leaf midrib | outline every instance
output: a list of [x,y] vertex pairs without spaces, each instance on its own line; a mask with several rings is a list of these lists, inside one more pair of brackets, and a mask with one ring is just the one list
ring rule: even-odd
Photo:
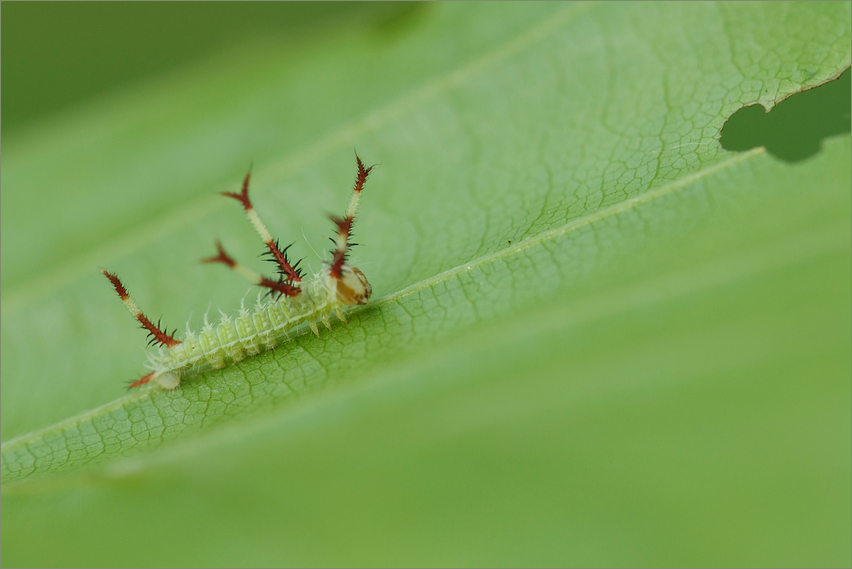
[[[570,312],[575,324],[618,313],[639,304],[645,305],[660,302],[662,298],[683,297],[701,290],[711,289],[770,271],[780,266],[793,265],[810,258],[835,252],[845,242],[840,236],[848,234],[848,225],[844,222],[810,229],[775,242],[733,253],[721,259],[716,259],[692,268],[654,276],[641,282],[607,291],[583,300],[581,304],[563,308],[561,313]],[[32,494],[76,485],[88,479],[87,470],[74,469],[72,478],[51,476],[25,477],[3,485],[3,494]],[[3,445],[3,453],[22,444],[27,444],[50,432],[57,431],[105,411],[111,411],[120,407],[129,400],[144,399],[148,391],[125,397],[52,426],[18,437]],[[493,254],[443,273],[444,279],[428,279],[435,284],[454,278],[459,272],[485,264],[485,259],[494,259],[509,256],[504,252]],[[389,304],[426,287],[423,282],[383,298],[376,304]],[[591,223],[588,217],[548,233],[548,237],[553,239]],[[666,187],[670,192],[686,184],[674,182]],[[115,456],[132,464],[136,464],[134,457]],[[513,249],[518,252],[533,244],[526,242]],[[648,202],[653,198],[642,200],[631,200],[635,205]],[[742,161],[743,156],[736,160],[726,161],[727,165]],[[528,240],[542,242],[542,235]],[[535,321],[550,326],[545,320],[540,318]],[[762,154],[762,151],[754,151],[751,155]],[[615,215],[619,211],[610,211],[608,215]],[[659,198],[665,192],[655,192]],[[701,176],[690,176],[693,181]],[[701,275],[696,279],[696,271]],[[597,219],[608,217],[601,215]]]
[[[697,171],[655,189],[584,216],[579,217],[564,225],[539,234],[500,250],[483,256],[416,283],[406,288],[386,296],[368,306],[355,308],[348,313],[353,315],[364,310],[399,302],[406,297],[456,278],[460,274],[507,258],[545,242],[555,240],[567,234],[594,223],[630,210],[641,205],[658,199],[718,172],[765,153],[765,149],[761,147],[743,153],[735,154],[711,167]],[[140,400],[150,395],[150,390],[129,394],[99,407],[79,414],[38,430],[23,434],[3,444],[3,454],[18,447],[35,441],[51,433],[58,432],[92,418],[119,408],[128,403]],[[308,328],[303,326],[300,333],[294,334],[294,338],[308,332]]]

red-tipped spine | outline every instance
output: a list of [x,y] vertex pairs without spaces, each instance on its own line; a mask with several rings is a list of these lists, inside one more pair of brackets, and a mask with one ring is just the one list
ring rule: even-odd
[[150,372],[142,377],[138,380],[132,382],[128,385],[128,389],[135,388],[150,382],[153,378],[155,372]]
[[242,266],[232,257],[226,253],[221,243],[216,241],[217,255],[212,257],[201,259],[201,263],[218,263],[226,265],[232,270],[241,274],[254,285],[260,286],[268,289],[272,292],[291,297],[298,296],[302,290],[279,277],[277,281],[256,273]]
[[158,325],[154,325],[142,312],[131,298],[127,290],[116,275],[107,271],[102,269],[103,274],[110,280],[120,298],[130,313],[139,321],[143,328],[147,329],[152,339],[152,341],[168,347],[175,346],[181,343],[180,341],[175,339],[172,334],[168,334],[167,331],[160,329]]
[[237,266],[237,262],[225,252],[220,242],[216,240],[217,255],[212,257],[205,258],[200,260],[201,263],[220,263],[224,264],[233,270]]
[[249,220],[261,237],[266,245],[269,253],[279,268],[279,273],[290,283],[297,283],[302,281],[301,271],[295,266],[290,263],[284,251],[280,250],[278,243],[274,240],[254,209],[248,196],[248,189],[251,173],[250,171],[246,176],[243,183],[241,193],[222,192],[224,196],[230,197],[240,202],[244,209]]
[[373,167],[366,168],[356,153],[356,159],[358,170],[352,197],[346,215],[342,218],[331,216],[331,220],[335,223],[337,230],[336,238],[331,238],[336,246],[333,252],[333,257],[330,263],[330,275],[335,278],[341,278],[342,268],[347,259],[349,251],[353,245],[349,241],[354,223],[354,217],[360,195],[367,178]]
[[362,191],[365,182],[369,174],[373,167],[365,168],[361,160],[356,153],[356,160],[358,168],[358,172],[354,189],[354,192],[358,194]]
[[233,198],[240,202],[243,206],[246,211],[250,210],[253,207],[248,197],[248,188],[251,175],[249,171],[244,179],[242,186],[242,189],[240,194],[229,192],[222,192],[222,195]]
[[301,292],[300,288],[292,285],[282,279],[275,281],[262,276],[259,283],[255,283],[259,286],[267,288],[272,292],[276,292],[279,296],[284,295],[290,297],[298,296]]

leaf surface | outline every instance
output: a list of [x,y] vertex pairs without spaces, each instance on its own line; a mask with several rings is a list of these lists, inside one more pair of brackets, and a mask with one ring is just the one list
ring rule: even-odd
[[[7,143],[3,175],[2,446],[4,561],[15,565],[849,565],[850,449],[850,143],[848,134],[828,139],[816,157],[787,164],[762,151],[724,152],[716,140],[727,116],[746,104],[766,106],[838,76],[850,63],[850,4],[504,4],[431,4],[398,31],[364,29],[293,47],[265,37],[184,74],[101,100]],[[216,237],[249,265],[260,247],[240,211],[215,193],[234,190],[252,159],[254,201],[274,233],[298,249],[316,272],[331,229],[325,214],[343,211],[354,172],[353,148],[376,168],[362,197],[355,260],[374,286],[374,302],[317,337],[305,334],[271,352],[193,379],[177,392],[137,391],[121,396],[121,382],[141,373],[143,338],[96,267],[117,271],[142,308],[178,329],[185,318],[197,329],[208,307],[236,310],[246,287],[233,274],[194,262],[210,254]]]

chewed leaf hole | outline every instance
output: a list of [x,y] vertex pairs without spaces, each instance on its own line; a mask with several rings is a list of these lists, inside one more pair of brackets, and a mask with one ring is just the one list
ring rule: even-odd
[[793,95],[776,105],[768,114],[759,103],[739,109],[728,120],[722,129],[720,143],[725,150],[742,151],[761,146],[766,147],[767,151],[781,160],[792,162],[803,160],[817,153],[824,138],[838,134],[850,132],[850,108],[852,104],[850,73],[848,68],[839,78],[812,89]]

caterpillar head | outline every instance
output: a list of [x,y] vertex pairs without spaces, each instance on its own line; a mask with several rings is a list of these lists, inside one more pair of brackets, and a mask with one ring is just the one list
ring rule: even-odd
[[365,276],[358,268],[347,264],[343,264],[341,270],[340,277],[336,279],[336,292],[338,300],[344,304],[351,305],[357,305],[366,304],[372,293],[372,288]]

